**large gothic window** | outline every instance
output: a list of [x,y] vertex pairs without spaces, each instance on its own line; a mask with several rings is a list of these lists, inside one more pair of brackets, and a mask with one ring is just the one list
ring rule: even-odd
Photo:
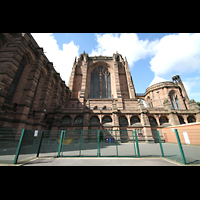
[[169,94],[172,105],[175,110],[179,109],[180,111],[181,108],[179,102],[179,101],[176,94],[175,94],[172,90]]
[[90,87],[90,98],[111,98],[111,81],[110,74],[107,68],[100,66],[94,69],[91,74]]

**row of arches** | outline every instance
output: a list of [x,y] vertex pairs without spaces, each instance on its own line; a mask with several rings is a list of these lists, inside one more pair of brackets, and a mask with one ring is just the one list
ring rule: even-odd
[[[157,120],[152,116],[150,116],[149,119],[150,125],[153,127],[158,126]],[[162,115],[159,119],[160,126],[164,124],[165,123],[169,123],[169,119],[167,117],[163,116]],[[187,122],[189,123],[193,123],[197,121],[196,120],[194,116],[188,116],[187,118]],[[178,119],[180,124],[186,124],[183,118],[183,117],[178,115]]]
[[[62,119],[61,123],[67,125],[83,125],[83,117],[81,116],[77,116],[73,121],[72,118],[70,116],[66,116]],[[100,125],[100,120],[98,116],[92,116],[89,121],[89,124],[92,125]],[[122,126],[128,126],[129,124],[127,118],[124,116],[119,116],[119,125]],[[139,117],[137,116],[132,116],[130,119],[130,125],[133,125],[141,122]],[[159,119],[159,122],[160,126],[164,124],[168,124],[169,123],[169,119],[165,116],[161,116]],[[154,127],[158,126],[157,120],[153,116],[149,116],[149,121],[151,126]],[[113,122],[112,118],[109,116],[104,116],[102,120],[102,124],[111,123]],[[191,123],[196,122],[196,119],[192,116],[188,116],[187,119],[188,123]],[[185,124],[185,122],[182,116],[178,116],[178,117],[180,124]]]
[[[83,117],[81,116],[77,116],[73,121],[72,118],[70,116],[66,116],[62,119],[61,123],[66,125],[82,125],[83,123]],[[89,121],[89,124],[92,125],[100,125],[100,120],[98,116],[92,116]],[[124,116],[120,116],[119,119],[119,125],[122,126],[128,126],[128,121],[126,117]],[[104,116],[102,119],[102,124],[111,123],[113,122],[112,118],[109,116]],[[130,119],[131,125],[138,123],[140,123],[140,118],[136,116],[132,116]]]

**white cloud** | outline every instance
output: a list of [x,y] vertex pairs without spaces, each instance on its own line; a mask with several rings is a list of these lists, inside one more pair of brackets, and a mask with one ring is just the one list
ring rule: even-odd
[[96,49],[91,52],[90,56],[99,55],[103,55],[112,56],[117,50],[124,58],[126,55],[130,67],[133,66],[134,62],[147,57],[148,56],[153,55],[154,50],[154,46],[157,42],[157,40],[152,42],[150,42],[147,40],[139,40],[139,39],[136,33],[132,33],[126,34],[128,33],[123,33],[121,34],[107,34],[99,35],[101,34],[96,34],[98,44],[96,47]]
[[46,56],[49,60],[51,62],[53,62],[53,65],[58,73],[60,73],[62,80],[64,80],[67,86],[70,75],[73,64],[76,55],[78,58],[78,52],[79,48],[78,44],[77,47],[72,40],[69,44],[64,43],[63,46],[63,50],[60,50],[56,39],[54,38],[52,33],[32,33],[32,35],[38,44],[39,46],[43,48]]
[[[155,77],[157,76],[166,77],[166,78],[175,74],[179,74],[180,75],[192,72],[196,72],[200,73],[200,34],[196,33],[192,34],[188,33],[172,34],[166,35],[160,39],[157,39],[153,41],[145,40],[140,40],[137,35],[138,34],[132,33],[127,34],[123,33],[121,34],[96,34],[96,37],[98,44],[95,49],[92,50],[90,56],[99,55],[103,55],[112,56],[117,50],[124,57],[126,56],[130,67],[132,67],[136,61],[149,57],[151,59],[150,64],[150,69],[155,73]],[[197,88],[197,83],[200,80],[185,80],[184,84],[189,97],[192,98],[197,97],[200,93],[196,92],[195,88]]]
[[198,33],[196,34],[183,33],[179,34],[175,34],[167,35],[160,39],[158,43],[154,46],[154,50],[155,56],[150,60],[151,69],[155,74],[156,75],[160,76],[168,74],[175,73],[181,74],[186,72],[199,71],[200,71],[200,34]]
[[[182,81],[183,83],[189,98],[189,99],[193,99],[197,101],[200,101],[200,94],[199,90],[200,84],[200,76],[196,76],[198,77],[188,78],[187,78],[183,81]],[[194,92],[194,91],[198,91],[199,92]],[[196,90],[194,89],[197,88]]]

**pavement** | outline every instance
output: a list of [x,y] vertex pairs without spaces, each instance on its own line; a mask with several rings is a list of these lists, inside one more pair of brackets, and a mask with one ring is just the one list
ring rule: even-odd
[[61,157],[63,158],[37,158],[22,164],[21,166],[180,166],[180,164],[170,161],[164,158],[67,158]]

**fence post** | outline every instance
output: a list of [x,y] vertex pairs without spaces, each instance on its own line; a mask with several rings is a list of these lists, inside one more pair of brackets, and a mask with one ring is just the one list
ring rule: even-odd
[[117,130],[115,130],[116,143],[116,147],[117,155],[118,158],[118,150],[117,137],[117,132],[116,134]]
[[63,140],[62,144],[61,157],[63,156],[63,152],[65,139],[65,135],[67,130],[64,131],[64,136],[62,140]]
[[21,135],[18,145],[18,146],[14,160],[13,164],[16,164],[18,159],[19,153],[21,146],[22,141],[25,131],[25,129],[23,129]]
[[175,129],[175,132],[178,143],[181,155],[183,162],[183,164],[187,164],[186,161],[184,153],[180,139],[177,129]]
[[98,140],[98,148],[97,153],[97,157],[100,157],[100,130],[98,130],[97,134],[98,138],[97,142]]
[[166,157],[164,155],[164,152],[162,146],[161,140],[158,129],[157,131],[158,139],[159,139],[160,147],[162,155],[162,157]]
[[136,150],[134,137],[133,131],[132,129],[132,134],[134,147],[135,156],[136,158]]
[[39,157],[40,150],[42,142],[44,131],[43,129],[41,135],[40,139],[37,153],[36,157]]
[[60,153],[62,141],[63,134],[63,130],[62,129],[61,133],[59,145],[58,152],[58,157],[57,155],[58,159],[60,157]]
[[82,134],[83,130],[81,128],[81,132],[80,145],[80,151],[79,155],[81,158],[81,151],[82,139]]
[[138,157],[140,157],[140,152],[138,142],[136,129],[135,128],[135,133],[136,145],[137,149]]

